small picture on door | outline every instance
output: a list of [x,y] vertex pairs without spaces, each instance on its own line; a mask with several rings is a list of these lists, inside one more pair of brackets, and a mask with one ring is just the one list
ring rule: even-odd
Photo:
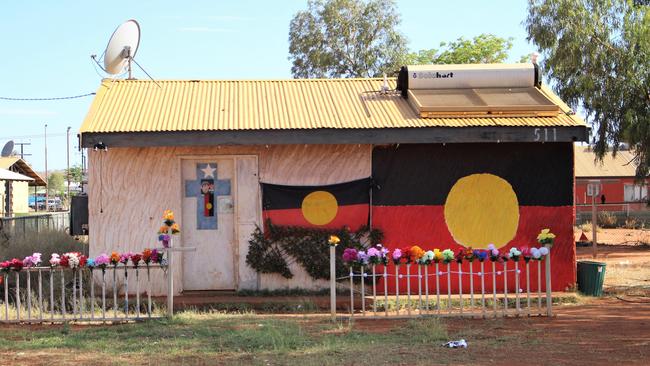
[[203,217],[214,217],[214,179],[201,179],[201,193],[203,197]]

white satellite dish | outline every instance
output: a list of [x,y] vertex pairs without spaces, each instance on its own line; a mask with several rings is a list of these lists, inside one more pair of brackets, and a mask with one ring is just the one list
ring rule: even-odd
[[7,157],[12,155],[14,147],[14,142],[15,141],[11,140],[6,143],[1,151],[0,156],[3,157]]
[[123,23],[115,30],[110,39],[104,53],[104,70],[110,74],[120,74],[127,66],[129,74],[129,79],[131,79],[131,62],[135,56],[139,45],[140,37],[140,27],[136,20],[131,19]]

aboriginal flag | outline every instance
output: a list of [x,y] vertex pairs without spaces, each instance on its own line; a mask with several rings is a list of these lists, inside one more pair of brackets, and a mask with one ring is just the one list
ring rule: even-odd
[[[427,250],[436,248],[457,250],[468,247],[481,249],[493,244],[504,253],[514,246],[538,247],[536,238],[541,229],[550,228],[557,236],[553,250],[553,290],[562,290],[575,282],[575,247],[573,241],[573,147],[571,143],[518,143],[478,144],[417,144],[374,148],[372,158],[373,179],[377,188],[373,190],[372,224],[384,232],[385,245],[390,248],[418,245]],[[469,271],[469,262],[462,268]],[[452,287],[457,291],[454,279]]]
[[338,184],[318,186],[290,186],[262,183],[263,215],[265,220],[269,219],[276,225],[329,228],[339,228],[346,226],[353,230],[368,224],[370,199],[371,179],[367,178]]

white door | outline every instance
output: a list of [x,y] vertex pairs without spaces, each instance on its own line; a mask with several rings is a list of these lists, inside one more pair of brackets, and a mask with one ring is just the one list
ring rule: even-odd
[[197,248],[196,252],[187,252],[183,254],[183,290],[215,290],[234,289],[236,284],[233,248],[234,244],[234,210],[235,170],[233,158],[182,159],[182,172],[184,192],[182,202],[183,234],[183,245]]

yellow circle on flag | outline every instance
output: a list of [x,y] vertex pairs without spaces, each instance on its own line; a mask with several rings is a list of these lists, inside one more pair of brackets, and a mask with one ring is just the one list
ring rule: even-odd
[[206,209],[212,209],[213,205],[212,204],[208,202],[208,203],[205,204]]
[[325,225],[331,222],[336,217],[338,210],[338,204],[336,198],[331,193],[324,191],[314,191],[306,196],[303,200],[301,208],[304,217],[311,225]]
[[517,197],[511,185],[504,179],[492,174],[473,174],[460,179],[455,183],[447,197],[444,209],[444,215],[447,226],[455,241],[463,246],[484,249],[490,244],[494,244],[498,248],[505,246],[513,239],[517,231],[519,220],[519,207]]

